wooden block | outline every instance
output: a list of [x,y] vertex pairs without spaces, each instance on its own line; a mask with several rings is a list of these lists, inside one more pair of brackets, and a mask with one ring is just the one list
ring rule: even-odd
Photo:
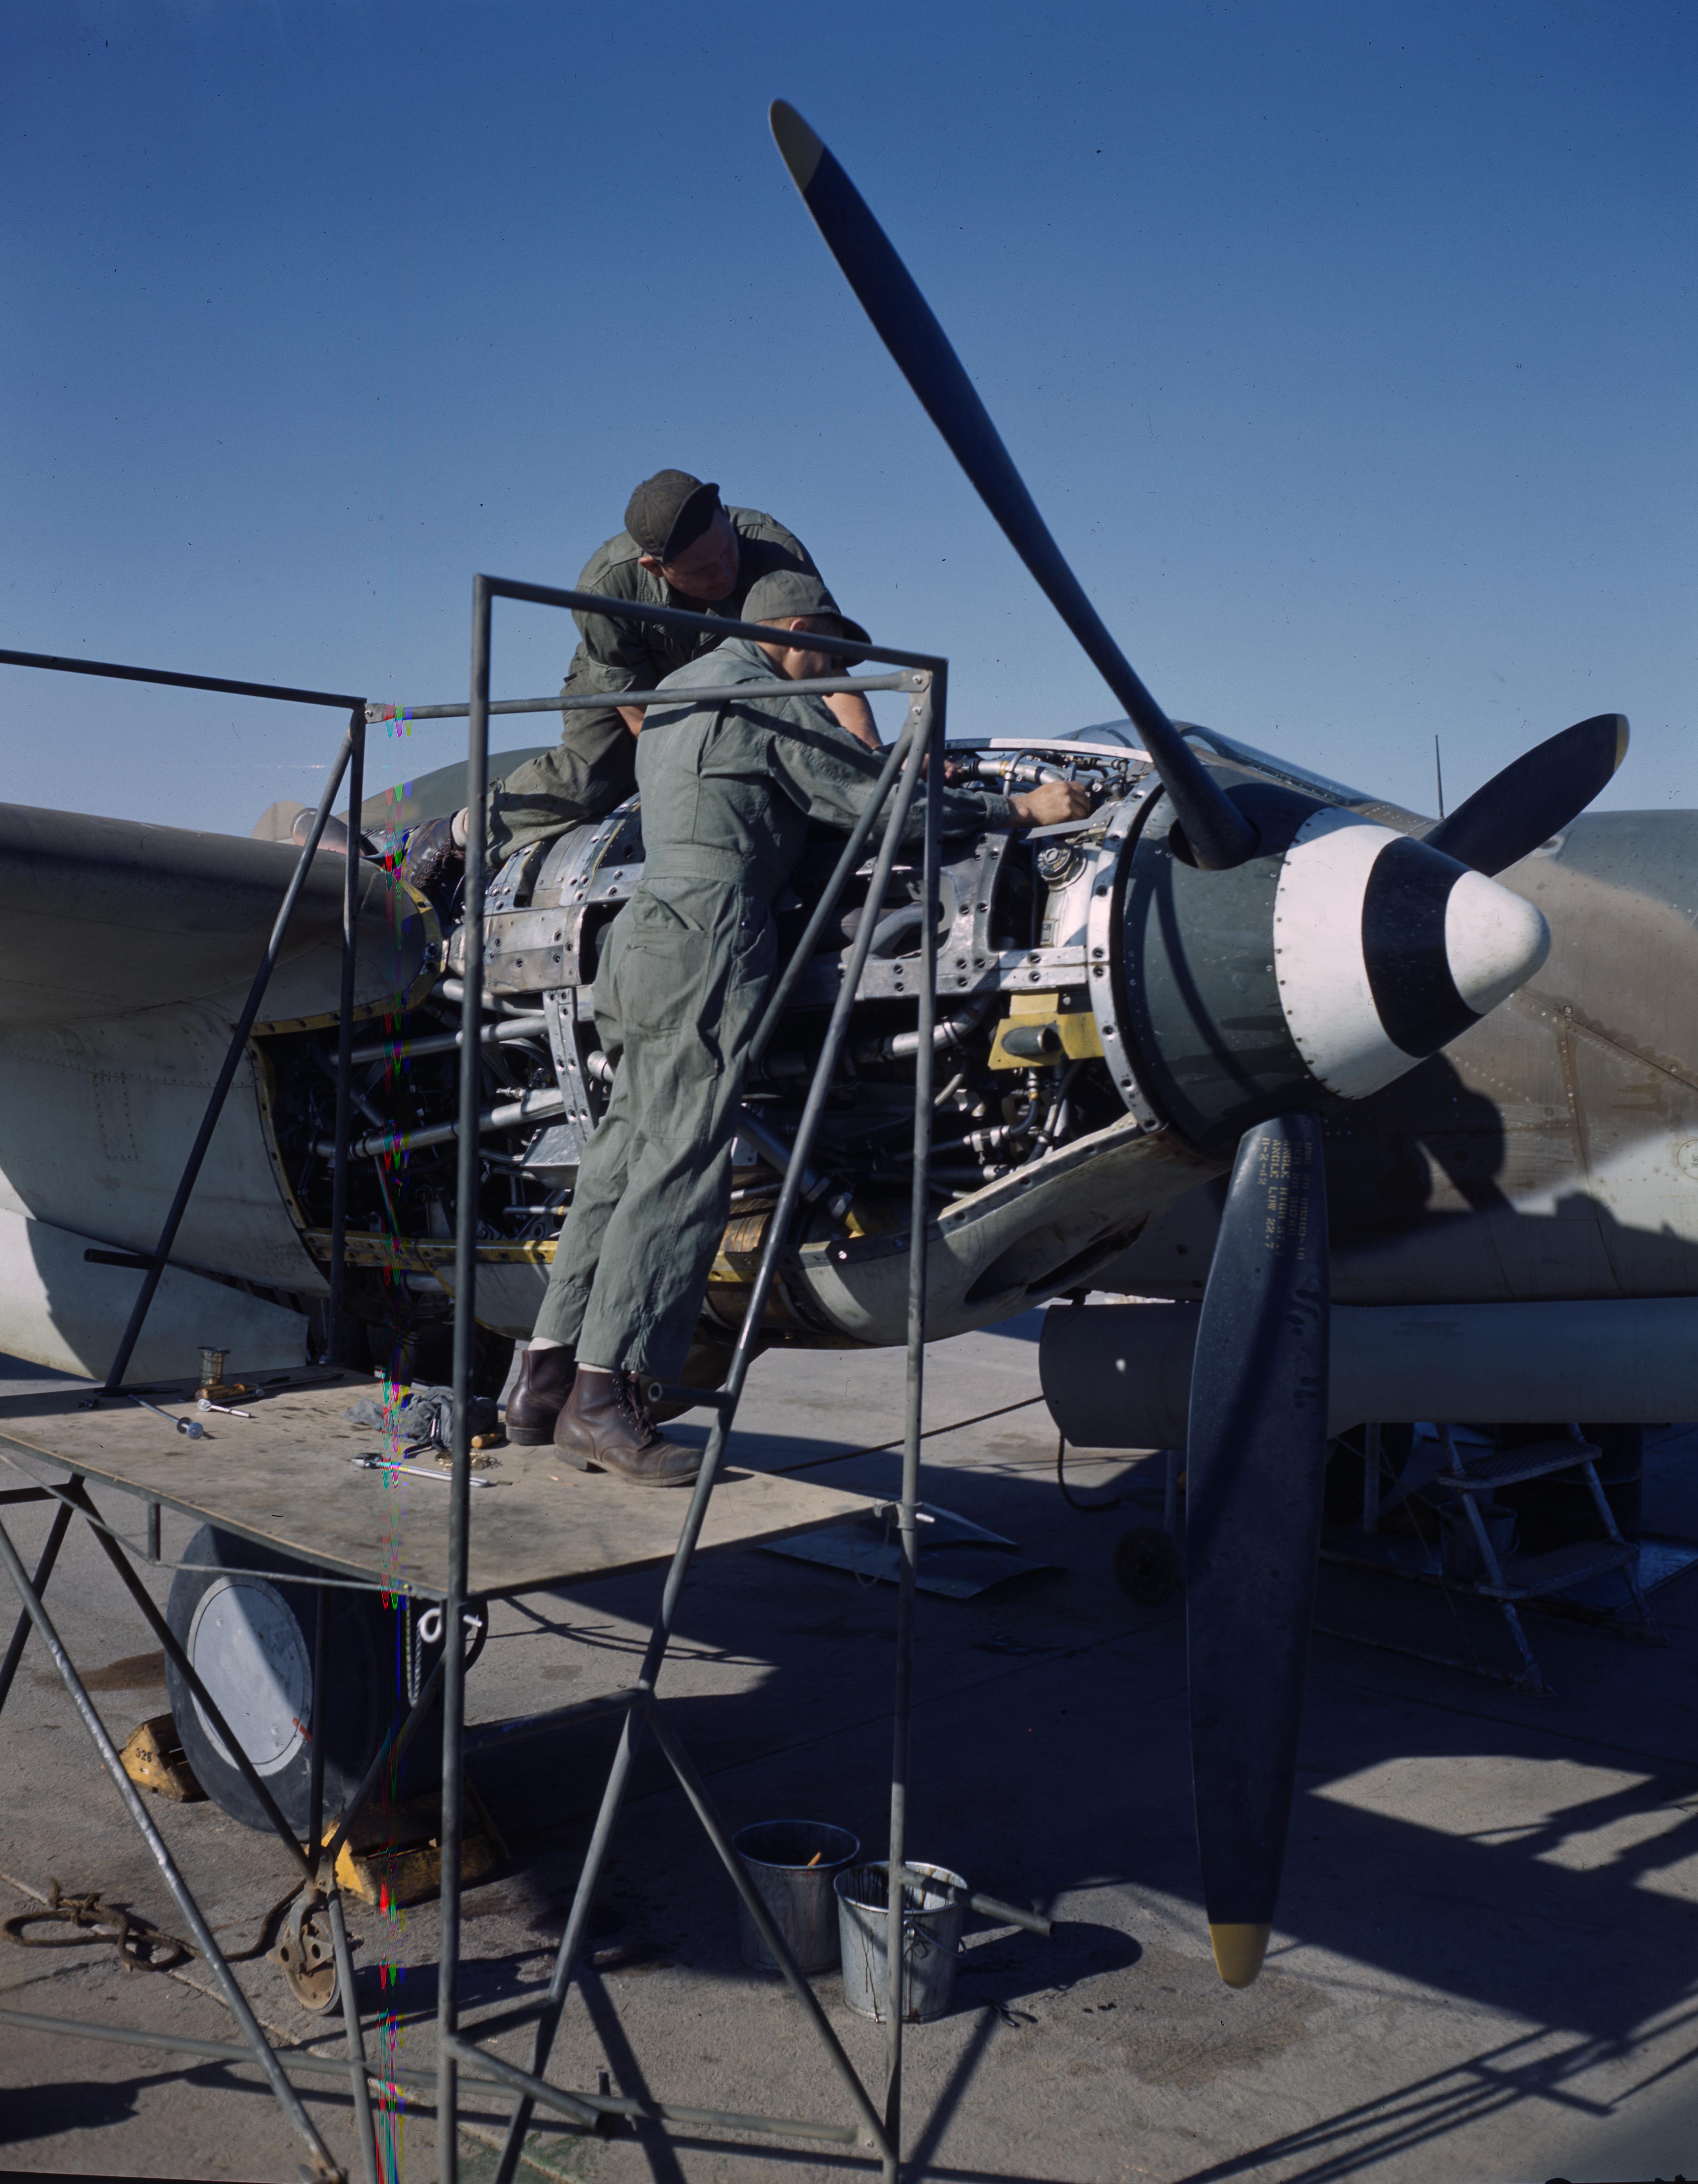
[[120,1755],[127,1776],[138,1786],[176,1802],[202,1801],[206,1795],[186,1758],[172,1715],[167,1713],[141,1723],[125,1741]]
[[[440,1802],[433,1796],[392,1809],[367,1808],[358,1818],[337,1861],[336,1877],[343,1888],[374,1907],[405,1907],[430,1899],[441,1892]],[[475,1793],[467,1785],[462,1840],[461,1880],[464,1887],[490,1877],[505,1862],[505,1848]]]

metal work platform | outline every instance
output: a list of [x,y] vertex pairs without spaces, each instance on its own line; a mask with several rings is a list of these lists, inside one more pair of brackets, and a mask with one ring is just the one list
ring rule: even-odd
[[[0,1708],[4,1706],[32,1622],[48,1648],[100,1756],[155,1859],[244,2037],[322,2178],[339,2175],[287,2075],[300,2058],[281,2059],[260,2026],[49,1619],[44,1597],[71,1518],[82,1516],[147,1621],[221,1731],[220,1717],[136,1574],[136,1561],[158,1564],[162,1507],[235,1535],[335,1585],[425,1602],[445,1599],[449,1585],[453,1480],[426,1452],[378,1469],[365,1464],[387,1454],[387,1435],[342,1414],[373,1384],[363,1375],[319,1372],[268,1376],[261,1391],[243,1400],[251,1417],[196,1412],[192,1384],[148,1389],[149,1404],[95,1407],[82,1388],[0,1400],[0,1456],[26,1484],[0,1490],[0,1507],[50,1498],[60,1505],[45,1550],[30,1579],[0,1522],[0,1555],[25,1605],[0,1669]],[[654,1566],[672,1560],[682,1497],[565,1467],[551,1451],[506,1449],[498,1471],[482,1471],[463,1523],[463,1618],[476,1631],[470,1658],[480,1650],[490,1601]],[[370,2176],[373,2146],[370,2085],[387,2083],[393,2070],[367,2058],[335,1872],[336,1853],[415,1723],[427,1713],[443,1676],[440,1662],[405,1722],[397,1720],[317,1868],[272,1804],[271,1822],[296,1862],[305,1906],[317,1905],[328,1919],[348,2043],[348,2075]],[[703,1525],[698,1551],[763,1543],[865,1513],[868,1496],[779,1475],[731,1468]],[[90,1487],[115,1490],[147,1507],[143,1553],[91,1498]],[[583,2120],[637,2109],[615,2098],[582,2109]],[[318,1839],[324,1824],[322,1791],[315,1788],[308,1844]],[[313,1689],[321,1691],[326,1664],[320,1618]],[[126,2039],[125,2028],[88,2025],[90,2036]],[[174,1430],[173,1415],[202,1426],[195,1439]],[[222,2059],[241,2058],[243,2048],[225,2046]],[[704,2112],[690,2120],[724,2125]]]
[[[0,1400],[0,1453],[47,1485],[51,1473],[68,1473],[243,1537],[325,1572],[389,1592],[438,1600],[448,1588],[451,1477],[426,1453],[386,1470],[359,1468],[355,1458],[382,1450],[384,1435],[342,1417],[354,1398],[372,1390],[369,1376],[301,1374],[305,1388],[286,1384],[247,1400],[252,1419],[208,1415],[202,1439],[181,1438],[156,1413],[133,1405],[85,1409],[85,1391]],[[548,1449],[504,1449],[470,1498],[469,1593],[495,1599],[671,1562],[687,1497],[569,1468]],[[866,1496],[778,1475],[733,1468],[722,1472],[698,1549],[761,1544],[862,1514],[874,1506]],[[149,1390],[149,1401],[194,1419],[193,1386]],[[398,1494],[406,1496],[405,1525],[396,1524]]]

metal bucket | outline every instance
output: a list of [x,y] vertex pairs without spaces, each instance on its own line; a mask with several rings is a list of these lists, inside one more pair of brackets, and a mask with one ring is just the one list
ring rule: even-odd
[[[966,1908],[966,1881],[948,1869],[910,1861],[910,1869],[945,1885],[944,1888],[921,1887],[910,1881],[904,1890],[902,2012],[905,2022],[925,2022],[944,2016],[950,2007]],[[888,1997],[888,1869],[886,1861],[852,1867],[836,1880],[844,1999],[858,2013],[882,2022]]]
[[[750,1825],[733,1836],[733,1846],[780,1933],[804,1974],[830,1970],[838,1962],[838,1936],[832,1889],[834,1879],[860,1855],[860,1841],[847,1830],[821,1823],[782,1820]],[[762,1939],[746,1904],[738,1897],[740,1957],[744,1964],[774,1971],[780,1968]]]

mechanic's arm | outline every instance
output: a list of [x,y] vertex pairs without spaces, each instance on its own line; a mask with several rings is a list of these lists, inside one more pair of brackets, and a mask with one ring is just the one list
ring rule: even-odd
[[652,688],[655,666],[641,626],[604,613],[575,612],[582,638],[563,687],[563,694],[605,692],[630,733],[636,736],[643,727],[643,709],[616,705],[618,693]]
[[[882,768],[872,754],[799,725],[770,738],[767,759],[785,792],[815,819],[848,829],[853,827],[875,788]],[[953,833],[1048,824],[1087,816],[1090,808],[1087,793],[1075,783],[1051,782],[1012,799],[983,791],[944,788],[942,818],[946,831]],[[917,796],[905,833],[908,840],[919,840],[925,827],[923,805]]]
[[1077,783],[1063,780],[1043,782],[1037,788],[1009,800],[1020,827],[1050,825],[1083,818],[1089,814],[1090,804],[1087,792]]
[[882,754],[883,746],[867,699],[860,692],[843,692],[827,694],[823,700],[840,727],[871,751]]

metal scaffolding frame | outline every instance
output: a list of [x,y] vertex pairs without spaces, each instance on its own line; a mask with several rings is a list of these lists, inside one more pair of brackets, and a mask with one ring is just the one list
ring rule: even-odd
[[328,1357],[338,1356],[344,1268],[348,1143],[351,1123],[350,1068],[357,952],[359,859],[353,853],[363,794],[365,747],[368,718],[380,710],[350,695],[1,649],[0,664],[343,710],[349,717],[259,966],[235,1027],[136,1300],[100,1392],[103,1397],[117,1395],[166,1267],[183,1217],[285,941],[343,778],[349,783],[350,841],[343,892],[343,934],[331,1245]]
[[[732,1847],[708,1792],[666,1717],[657,1691],[680,1601],[732,1430],[877,922],[861,919],[842,977],[723,1388],[707,1398],[715,1415],[636,1685],[626,1696],[621,1736],[544,2001],[483,2021],[469,2037],[459,2023],[460,1848],[463,1816],[464,1676],[457,1648],[444,1653],[442,1938],[439,1964],[437,2111],[441,2184],[458,2184],[458,2149],[452,2126],[462,2064],[493,2071],[519,2094],[496,2180],[511,2184],[534,2106],[543,2103],[577,2120],[592,2121],[598,2103],[549,2085],[544,2075],[643,1732],[651,1732],[814,2030],[860,2119],[848,2126],[746,2115],[736,2128],[827,2139],[876,2152],[888,2184],[899,2178],[906,1830],[919,1473],[924,1382],[924,1317],[936,993],[936,921],[921,918],[905,1432],[901,1492],[896,1510],[899,1555],[890,1818],[886,2083],[882,2107],[867,2093]],[[470,1471],[469,1410],[475,1329],[476,1124],[482,1000],[483,898],[493,611],[495,599],[621,616],[714,636],[771,643],[771,627],[478,575],[473,587],[455,1284],[454,1407],[448,1624],[454,1628],[465,1592]],[[844,676],[810,688],[906,688],[911,699],[906,726],[757,1027],[749,1059],[758,1060],[887,803],[888,811],[871,882],[871,900],[881,900],[922,779],[925,784],[921,903],[938,894],[947,671],[944,659],[810,632],[809,648],[851,660],[879,660],[911,671],[868,683]],[[478,2042],[525,2024],[535,2025],[532,2069],[526,2072],[490,2056]],[[687,703],[795,694],[799,685],[778,679],[714,694],[691,688]],[[678,704],[678,694],[618,693],[620,703]]]
[[[848,957],[724,1385],[718,1391],[666,1390],[713,1409],[715,1419],[635,1687],[608,1702],[624,1723],[546,1998],[469,2027],[459,2024],[461,1863],[465,1808],[465,1678],[488,1630],[487,1604],[468,1594],[470,1395],[475,1338],[488,722],[493,714],[606,706],[602,694],[492,703],[488,691],[495,599],[596,613],[771,643],[772,630],[721,617],[480,576],[474,582],[470,694],[467,704],[420,708],[384,707],[340,694],[2,650],[0,663],[348,709],[348,722],[99,1400],[117,1395],[343,779],[351,784],[344,905],[331,1268],[330,1344],[334,1356],[342,1319],[365,733],[370,722],[468,716],[466,855],[456,1239],[449,1577],[440,1606],[444,1634],[473,1630],[473,1645],[448,1642],[407,1713],[392,1722],[378,1755],[328,1843],[323,1841],[322,1752],[316,1748],[303,1848],[229,1729],[90,1497],[81,1477],[0,1496],[0,1502],[57,1500],[53,1529],[32,1576],[0,1524],[0,1560],[23,1604],[0,1674],[2,1708],[32,1625],[48,1651],[138,1831],[148,1843],[248,2044],[178,2042],[131,2030],[0,2011],[6,2020],[141,2044],[238,2055],[259,2063],[289,2122],[305,2143],[314,2173],[341,2176],[283,2066],[348,2076],[368,2184],[377,2184],[369,2086],[395,2075],[367,2063],[335,1863],[362,1808],[441,1692],[443,1708],[437,2067],[435,2081],[440,2176],[458,2184],[458,2115],[461,2090],[516,2095],[498,2183],[510,2184],[534,2109],[539,2104],[587,2130],[604,2117],[823,2141],[877,2156],[887,2184],[900,2177],[905,1899],[938,953],[935,921],[921,918],[910,1228],[906,1413],[900,1497],[894,1507],[899,1548],[890,1792],[886,2086],[876,2102],[851,2064],[732,1846],[712,1800],[675,1732],[656,1691],[675,1622],[803,1184],[877,921],[863,919]],[[636,1755],[645,1730],[652,1735],[805,2013],[857,2118],[847,2125],[578,2092],[553,2085],[544,2074]],[[81,1516],[225,1744],[303,1878],[303,1902],[324,1910],[337,1965],[348,2053],[344,2063],[280,2056],[267,2041],[50,1622],[42,1598],[73,1513]],[[882,662],[900,671],[692,689],[688,703],[847,691],[903,691],[910,699],[900,735],[798,944],[777,982],[750,1045],[758,1060],[881,819],[884,829],[873,859],[872,900],[881,900],[923,783],[921,901],[936,899],[938,880],[947,662],[931,655],[811,633],[809,648],[851,661]],[[489,2055],[479,2043],[522,2025],[535,2026],[532,2069]],[[324,1683],[326,1620],[320,1591],[314,1646],[315,1706]],[[674,693],[617,694],[634,706],[679,702]],[[996,1914],[1047,1932],[1049,1923],[998,1904]]]
[[[4,1708],[31,1628],[39,1635],[113,1783],[173,1896],[247,2043],[232,2053],[258,2064],[319,2178],[342,2176],[305,2109],[114,1746],[45,1607],[43,1596],[74,1514],[78,1513],[209,1719],[312,1895],[323,1867],[310,1852],[322,1837],[323,1746],[314,1741],[307,1848],[303,1848],[126,1557],[122,1543],[89,1497],[85,1479],[73,1470],[65,1484],[0,1493],[0,1504],[55,1499],[59,1506],[33,1574],[27,1574],[11,1537],[0,1523],[0,1559],[21,1607],[0,1671],[0,1709]],[[122,1256],[145,1275],[103,1384],[86,1407],[121,1396],[125,1375],[156,1294],[342,783],[348,780],[354,835],[362,795],[368,705],[363,697],[0,649],[0,664],[347,710],[348,720],[236,1024],[151,1258]],[[342,936],[327,1342],[328,1357],[338,1356],[344,1275],[352,1049],[361,866],[351,838],[342,891]],[[335,2068],[348,2077],[365,2150],[367,2184],[377,2184],[368,2081],[339,1892],[333,1883],[320,1900],[331,1932],[349,2047],[348,2062]],[[327,1617],[320,1591],[314,1641],[314,1708],[325,1680]],[[55,2020],[58,2030],[85,2036],[131,2040],[131,2030]],[[149,1559],[157,1559],[159,1504],[148,1504]],[[376,1766],[358,1801],[369,1797],[379,1776]],[[337,1850],[354,1815],[350,1811],[333,1848]],[[27,2022],[23,2014],[5,2012],[8,2021]]]

